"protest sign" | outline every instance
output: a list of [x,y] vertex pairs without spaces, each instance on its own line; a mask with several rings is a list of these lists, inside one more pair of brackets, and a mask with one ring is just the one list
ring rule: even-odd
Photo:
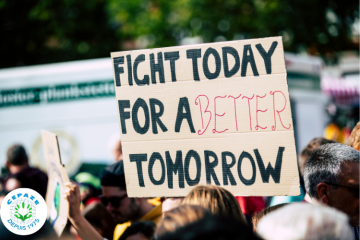
[[268,38],[204,44],[187,46],[118,52],[112,53],[116,97],[118,105],[120,128],[128,197],[136,197],[184,196],[197,184],[215,184],[225,188],[237,196],[300,195],[299,180],[290,103],[287,84],[282,37]]
[[59,237],[66,225],[68,216],[69,206],[67,200],[63,197],[65,188],[65,183],[70,181],[69,180],[65,167],[62,165],[61,161],[57,135],[47,131],[41,129],[41,133],[42,139],[44,156],[46,163],[48,174],[48,183],[46,199],[48,219]]

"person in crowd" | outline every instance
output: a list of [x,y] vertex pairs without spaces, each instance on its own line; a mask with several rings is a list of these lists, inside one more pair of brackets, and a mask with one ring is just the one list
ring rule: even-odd
[[101,193],[100,189],[101,187],[100,179],[89,173],[85,172],[80,172],[82,173],[78,173],[75,177],[75,181],[79,184],[81,199],[81,200],[85,207],[93,203],[99,203],[100,201],[99,197],[98,197]]
[[213,240],[254,240],[261,240],[252,230],[249,226],[242,221],[240,222],[233,219],[225,218],[211,214],[210,215],[193,222],[188,223],[182,227],[175,229],[175,231],[166,233],[166,234],[157,237],[158,240],[196,240],[200,239]]
[[119,239],[120,240],[153,240],[156,227],[156,224],[152,222],[148,221],[140,221],[136,222],[126,229]]
[[299,202],[303,201],[311,203],[311,199],[307,193],[306,192],[303,176],[304,176],[304,171],[306,164],[306,163],[312,152],[313,151],[317,148],[325,144],[332,143],[336,143],[336,141],[326,139],[322,137],[318,137],[311,140],[303,149],[300,154],[298,158],[298,162],[300,178],[300,186],[301,194],[298,196],[277,196],[272,198],[270,206],[273,206],[284,203]]
[[209,217],[212,215],[211,212],[200,206],[192,205],[182,205],[164,213],[164,216],[157,229],[156,234],[159,237],[168,233],[173,232],[180,228],[197,221],[201,219]]
[[306,190],[309,195],[315,202],[330,206],[339,210],[348,215],[356,239],[359,239],[359,170],[360,152],[346,145],[338,143],[333,143],[331,144],[326,144],[314,150],[311,154],[307,162],[304,173],[304,178]]
[[257,226],[260,220],[265,216],[272,212],[273,212],[278,209],[282,207],[287,205],[287,203],[282,203],[284,204],[280,204],[273,206],[268,207],[264,209],[257,214],[254,215],[252,219],[253,229],[255,232],[257,227]]
[[100,235],[107,239],[112,239],[114,231],[116,224],[112,216],[107,210],[105,206],[100,203],[94,203],[85,207],[83,211],[82,210],[82,214],[87,221],[93,226]]
[[336,141],[326,139],[322,137],[318,137],[311,140],[306,147],[302,150],[298,159],[298,162],[301,175],[302,175],[303,177],[306,164],[312,152],[319,147],[325,144],[332,143],[336,143]]
[[359,151],[360,151],[360,123],[359,121],[352,131],[350,136],[349,139],[349,146]]
[[[112,215],[118,225],[116,227],[114,232],[113,239],[117,240],[132,223],[140,220],[145,221],[151,221],[157,224],[161,219],[162,210],[161,209],[161,204],[157,206],[152,205],[144,198],[130,198],[127,196],[124,171],[123,161],[119,161],[105,168],[102,173],[101,178],[101,183],[103,195],[100,198],[102,203]],[[102,239],[101,235],[89,224],[81,214],[80,207],[81,198],[79,188],[77,184],[70,182],[66,184],[67,188],[64,197],[69,201],[69,219],[77,231],[78,235],[83,239],[90,240]]]
[[116,144],[113,152],[115,159],[115,161],[119,161],[123,160],[122,145],[120,139]]
[[184,199],[183,197],[177,197],[175,198],[167,198],[163,201],[162,206],[162,213],[163,217],[166,212],[171,210],[179,206],[181,206]]
[[353,238],[350,226],[348,222],[348,217],[344,214],[334,209],[325,206],[303,203],[291,203],[263,217],[257,225],[257,233],[266,240],[292,240],[307,239],[346,240],[352,240]]
[[30,167],[27,155],[24,147],[18,144],[13,144],[7,151],[7,157],[5,165],[10,170],[10,174],[4,178],[4,185],[6,190],[10,191],[20,187],[32,189],[36,191],[45,199],[47,188],[48,178],[46,174],[37,168]]
[[220,216],[242,222],[246,223],[246,220],[241,210],[238,202],[235,198],[230,192],[223,188],[215,185],[208,185],[204,186],[200,185],[192,189],[188,195],[184,198],[183,204],[196,205],[202,206],[207,209],[214,214]]

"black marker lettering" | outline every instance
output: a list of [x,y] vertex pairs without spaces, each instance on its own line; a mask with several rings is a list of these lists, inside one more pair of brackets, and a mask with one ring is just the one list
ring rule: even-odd
[[174,51],[176,52],[165,52],[164,55],[166,61],[170,60],[170,64],[171,72],[172,82],[176,82],[177,81],[176,76],[176,74],[175,61],[179,59],[179,51]]
[[275,170],[271,165],[269,161],[267,168],[265,170],[265,167],[262,159],[258,150],[259,149],[254,149],[254,151],[259,168],[261,175],[263,183],[268,183],[270,175],[271,175],[275,183],[280,183],[280,178],[282,162],[283,154],[285,147],[279,147],[275,165]]
[[[219,55],[217,51],[211,47],[206,50],[206,51],[203,58],[203,69],[205,77],[206,77],[209,79],[214,79],[218,77],[220,73],[221,69],[221,60]],[[210,72],[208,64],[208,60],[211,53],[214,56],[215,60],[215,72],[213,73]]]
[[127,133],[126,129],[126,125],[125,121],[126,119],[130,119],[130,112],[125,112],[124,109],[126,108],[130,108],[130,101],[128,100],[118,100],[118,104],[120,117],[121,127],[122,133],[125,134]]
[[[224,70],[224,74],[226,78],[228,78],[236,74],[238,71],[240,67],[240,61],[238,53],[236,49],[232,47],[223,47],[222,50],[223,58]],[[233,56],[235,60],[235,63],[231,70],[229,70],[228,59],[227,54],[229,54]]]
[[[246,77],[247,67],[248,63],[250,63],[253,73],[254,76],[259,76],[255,62],[255,61],[251,47],[251,46],[249,43],[248,45],[244,45],[243,55],[242,62],[241,71],[241,75],[242,77]],[[249,56],[248,54],[249,51]]]
[[[195,133],[195,131],[192,120],[191,113],[189,105],[188,98],[186,97],[184,97],[179,99],[178,109],[175,126],[175,132],[180,132],[180,130],[183,120],[186,119],[188,123],[190,130],[193,133]],[[182,111],[185,109],[185,112]]]
[[[220,185],[220,182],[219,182],[215,172],[214,169],[218,164],[218,158],[216,154],[212,151],[206,150],[204,152],[205,158],[205,162],[206,178],[206,182],[209,184],[211,184],[211,179],[212,177],[216,185]],[[210,163],[210,157],[214,158],[213,162]]]
[[134,76],[135,83],[140,86],[145,85],[149,85],[149,77],[148,75],[144,75],[144,78],[141,80],[138,78],[137,71],[138,66],[140,63],[145,61],[145,55],[143,54],[139,54],[141,55],[137,56],[134,62],[133,74]]
[[129,154],[130,162],[136,162],[138,176],[139,186],[141,187],[145,187],[144,182],[142,167],[142,162],[146,162],[147,160],[147,154]]
[[[165,132],[168,130],[161,120],[160,117],[163,115],[164,111],[164,107],[163,103],[159,100],[154,98],[150,98],[149,100],[150,104],[151,114],[152,126],[153,132],[154,134],[158,134],[157,125],[158,124],[162,131]],[[157,114],[156,109],[156,104],[159,108],[159,112]]]
[[181,152],[180,150],[176,152],[176,157],[175,162],[174,164],[172,160],[169,151],[166,151],[166,161],[167,169],[168,183],[168,187],[169,189],[173,189],[173,174],[178,174],[179,188],[183,188],[185,187],[184,182],[184,171],[182,157],[182,150]]
[[198,67],[197,58],[201,58],[201,49],[190,49],[188,50],[187,51],[187,57],[188,59],[192,59],[193,71],[193,77],[195,81],[199,81],[200,79],[198,71]]
[[160,83],[165,83],[164,70],[163,63],[162,52],[158,52],[157,55],[158,59],[158,63],[156,64],[155,65],[154,53],[150,54],[150,62],[151,74],[151,78],[152,84],[156,84],[156,72],[160,73],[159,74],[159,77]]
[[261,44],[257,44],[256,47],[261,55],[264,61],[266,69],[267,74],[271,74],[272,70],[272,66],[271,57],[273,54],[275,49],[278,44],[278,42],[276,41],[274,41],[271,46],[268,52],[265,51]]

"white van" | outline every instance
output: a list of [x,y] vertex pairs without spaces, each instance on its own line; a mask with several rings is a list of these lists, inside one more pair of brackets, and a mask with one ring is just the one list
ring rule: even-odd
[[[14,143],[22,143],[28,152],[32,164],[45,168],[41,145],[40,130],[45,129],[56,133],[59,137],[61,156],[70,176],[77,172],[79,167],[82,163],[107,164],[114,162],[113,149],[116,143],[120,138],[120,132],[118,120],[118,112],[115,95],[111,58],[98,59],[68,62],[25,67],[20,67],[0,70],[0,167],[4,167],[7,148]],[[322,65],[321,59],[312,57],[304,57],[289,53],[285,53],[288,75],[288,82],[294,121],[294,128],[298,151],[306,145],[312,138],[321,136],[327,120],[325,110],[327,99],[322,93],[320,87],[320,73]]]
[[38,166],[44,169],[45,165],[42,152],[40,130],[45,129],[58,134],[62,160],[70,176],[78,170],[82,162],[108,164],[114,161],[112,153],[114,147],[120,136],[111,60],[110,58],[99,59],[68,62],[25,67],[10,68],[0,70],[0,168],[5,164],[7,147],[15,143],[20,143],[26,148],[32,165]]

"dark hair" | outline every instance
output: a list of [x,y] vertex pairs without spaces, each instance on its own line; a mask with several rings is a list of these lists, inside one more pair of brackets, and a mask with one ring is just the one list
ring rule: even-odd
[[141,234],[150,240],[154,239],[154,236],[156,225],[155,223],[148,221],[139,221],[132,224],[131,225],[131,226],[126,229],[119,239],[120,240],[125,240],[130,236],[137,234]]
[[284,204],[280,204],[273,206],[268,207],[264,209],[258,213],[254,215],[252,219],[253,227],[255,230],[257,226],[257,225],[262,218],[268,214],[288,204],[286,203],[282,203]]
[[8,148],[7,153],[7,161],[11,164],[17,166],[22,165],[28,162],[28,158],[25,150],[23,146],[19,144],[15,144]]
[[332,143],[336,143],[336,141],[326,139],[322,137],[318,137],[311,140],[305,148],[301,151],[299,159],[299,166],[301,174],[304,175],[304,172],[307,161],[313,151],[317,148],[325,144]]
[[[340,178],[341,164],[344,162],[360,162],[360,152],[346,145],[339,143],[332,143],[330,144],[325,144],[313,151],[308,160],[305,168],[304,177],[305,187],[307,192],[311,198],[315,198],[317,194],[317,184],[325,182],[331,182],[337,184],[341,180]],[[330,186],[335,189],[336,189],[336,186]]]
[[216,240],[232,240],[236,239],[247,240],[260,240],[260,238],[254,233],[250,227],[245,224],[245,223],[214,215],[210,215],[210,216],[197,221],[180,228],[173,232],[168,233],[159,237],[158,240],[195,240],[199,239]]

